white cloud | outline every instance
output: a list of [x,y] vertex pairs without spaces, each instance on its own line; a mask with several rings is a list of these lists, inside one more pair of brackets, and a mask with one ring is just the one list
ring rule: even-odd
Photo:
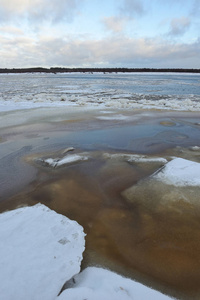
[[83,1],[77,0],[30,0],[0,0],[0,14],[1,22],[11,22],[16,19],[20,19],[23,18],[27,20],[36,21],[40,21],[47,20],[51,22],[58,22],[62,20],[68,21],[72,21],[75,14],[77,12],[78,6]]
[[170,25],[170,29],[169,34],[174,36],[183,35],[189,28],[191,24],[191,22],[189,18],[187,17],[179,17],[181,18],[176,18],[172,19]]
[[23,30],[20,29],[20,28],[12,26],[1,26],[0,28],[0,32],[1,34],[10,35],[22,35],[24,34]]
[[193,4],[193,7],[191,13],[194,17],[195,16],[200,17],[200,1],[199,0],[195,0]]
[[123,2],[120,8],[120,12],[122,16],[123,15],[127,16],[132,17],[136,15],[143,15],[145,12],[144,5],[143,7],[143,2],[140,0],[123,0]]
[[123,31],[126,25],[129,20],[129,18],[125,17],[116,16],[113,16],[109,17],[104,17],[102,21],[102,22],[107,30],[111,31],[115,33],[118,33]]
[[0,37],[0,42],[2,46],[0,50],[1,60],[5,65],[0,66],[9,68],[18,67],[43,66],[46,67],[54,66],[77,67],[96,67],[100,66],[109,67],[161,67],[200,68],[200,60],[199,56],[200,50],[200,39],[192,44],[185,44],[168,42],[160,39],[141,39],[128,38],[117,35],[105,38],[100,40],[78,40],[49,37],[41,37],[36,40],[32,38],[24,37],[20,37],[6,38]]

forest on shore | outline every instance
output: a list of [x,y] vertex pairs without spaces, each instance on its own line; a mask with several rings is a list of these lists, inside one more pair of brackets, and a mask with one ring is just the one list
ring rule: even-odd
[[143,72],[147,73],[154,72],[163,72],[170,73],[168,72],[177,73],[175,72],[183,73],[200,73],[200,69],[193,69],[173,68],[122,68],[73,68],[55,67],[47,68],[39,67],[36,67],[32,68],[11,68],[13,69],[5,68],[0,68],[0,73],[56,73],[75,73],[73,72],[82,73],[99,73],[97,72],[104,73],[130,73]]

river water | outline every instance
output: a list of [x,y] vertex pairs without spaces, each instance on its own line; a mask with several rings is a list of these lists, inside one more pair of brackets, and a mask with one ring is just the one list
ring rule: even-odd
[[[83,226],[86,233],[86,247],[82,268],[91,265],[99,265],[110,269],[180,299],[200,299],[200,224],[199,187],[176,188],[148,181],[149,176],[163,166],[163,162],[129,162],[126,155],[144,155],[148,158],[164,158],[169,161],[175,157],[180,157],[200,163],[200,74],[149,74],[139,73],[137,74],[16,74],[0,75],[0,147],[0,211],[40,202],[78,222]],[[61,158],[68,147],[74,147],[72,154],[82,154],[87,156],[88,160],[52,168],[40,162],[46,158]],[[30,107],[30,110],[16,110]]]
[[[155,158],[163,158],[170,160],[174,157],[180,157],[200,162],[200,133],[199,112],[184,112],[112,110],[95,110],[69,113],[67,108],[57,111],[37,109],[32,111],[31,118],[14,126],[1,126],[1,144],[0,159],[1,167],[0,186],[1,194],[0,211],[23,205],[31,205],[40,202],[72,219],[76,220],[83,226],[86,233],[86,249],[82,265],[82,269],[89,265],[98,265],[108,268],[145,284],[180,299],[199,299],[200,293],[199,283],[200,275],[200,208],[198,203],[199,187],[192,188],[173,188],[164,184],[158,185],[149,184],[146,180],[164,164],[158,161],[142,163],[128,161],[125,156],[135,154]],[[69,147],[75,147],[72,153],[88,155],[88,160],[74,163],[56,168],[52,168],[42,163],[40,159],[62,157],[64,152]],[[2,114],[2,121],[8,122],[9,117],[13,119],[25,115],[27,111]],[[133,189],[131,197],[126,197],[126,190]]]

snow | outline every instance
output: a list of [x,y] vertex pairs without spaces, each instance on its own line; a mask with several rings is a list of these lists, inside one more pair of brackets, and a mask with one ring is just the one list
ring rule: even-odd
[[156,163],[156,162],[164,164],[168,162],[167,161],[165,158],[159,157],[146,157],[142,155],[133,155],[127,160],[130,162],[134,162],[149,163]]
[[130,118],[121,114],[117,114],[119,115],[104,116],[98,116],[95,118],[102,120],[126,120]]
[[80,265],[82,258],[82,254],[85,248],[85,244],[83,228],[76,222],[70,220],[66,217],[56,213],[43,205],[39,204],[31,207],[25,207],[10,211],[0,214],[0,237],[1,241],[0,248],[0,297],[4,300],[19,299],[40,300],[53,300],[57,297],[64,283],[80,271]]
[[[72,74],[9,74],[1,74],[0,112],[12,110],[45,107],[65,107],[69,106],[78,107],[97,107],[103,109],[107,108],[114,109],[152,109],[192,111],[200,111],[199,92],[199,74],[195,74],[191,79],[192,74],[175,74],[169,79],[167,74],[109,74],[109,78],[103,74],[95,74],[91,75],[77,74],[72,75]],[[162,83],[164,86],[164,92],[160,87],[158,91],[156,87]],[[190,85],[187,81],[187,76],[190,77]],[[183,88],[187,83],[187,89]],[[130,90],[130,81],[132,87]]]
[[164,167],[158,170],[153,176],[153,178],[163,182],[170,185],[179,186],[196,186],[200,185],[200,163],[195,162],[181,158],[176,158],[171,161],[167,163]]
[[[194,99],[190,99],[190,97],[183,99],[163,99],[158,96],[158,98],[154,100],[147,99],[143,99],[142,95],[130,95],[130,98],[135,98],[130,100],[126,97],[124,98],[119,95],[112,99],[111,97],[107,97],[103,95],[99,98],[99,94],[94,94],[93,97],[83,94],[76,98],[74,94],[65,95],[65,98],[61,97],[57,98],[52,96],[48,99],[48,95],[42,95],[35,99],[34,93],[31,99],[28,98],[24,95],[21,100],[16,100],[13,96],[12,100],[5,100],[0,97],[0,112],[4,112],[8,111],[25,109],[49,107],[79,107],[94,108],[96,107],[101,108],[124,109],[152,109],[163,110],[186,111],[200,111],[200,102],[194,96]],[[104,120],[104,116],[98,118]],[[63,102],[61,98],[65,99]],[[122,116],[120,120],[123,120]]]
[[85,161],[89,159],[87,156],[83,155],[74,154],[72,155],[68,155],[60,159],[58,158],[52,159],[54,158],[49,158],[42,160],[44,163],[54,168],[68,164],[73,163],[79,161]]
[[[82,258],[82,254],[85,248],[85,244],[83,228],[76,222],[51,210],[41,204],[30,207],[25,207],[10,211],[0,214],[0,237],[1,241],[0,250],[0,282],[1,280],[0,291],[1,299],[8,300],[15,299],[44,300],[72,300],[79,299],[98,300],[103,299],[108,300],[113,299],[118,300],[135,299],[162,300],[171,298],[143,285],[105,269],[93,267],[89,267],[80,273],[80,265]],[[71,287],[59,294],[66,280]]]
[[189,150],[198,151],[200,150],[200,147],[198,146],[194,146],[189,148],[191,149]]
[[111,114],[116,112],[109,110],[108,110],[103,110],[99,112],[102,114]]
[[121,153],[115,154],[111,154],[105,153],[104,156],[104,158],[109,159],[120,159],[125,160],[129,162],[144,163],[159,163],[166,164],[167,162],[168,161],[164,158],[160,157],[150,157],[145,155],[133,154],[125,154]]
[[45,99],[43,100],[42,98],[37,101],[32,101],[27,99],[19,101],[15,101],[15,99],[12,100],[2,101],[2,99],[0,99],[1,103],[0,104],[0,112],[4,112],[16,110],[32,109],[37,108],[41,108],[47,107],[45,108],[52,107],[58,107],[73,106],[73,107],[78,105],[74,104],[70,103],[72,102],[64,102],[64,103],[57,100],[56,102],[48,101]]
[[112,300],[110,299],[119,300],[142,300],[146,299],[151,300],[162,300],[173,299],[168,296],[164,295],[141,284],[124,277],[105,269],[93,267],[88,267],[81,273],[74,277],[74,279],[71,283],[72,287],[65,290],[55,299],[60,300],[80,300],[84,299],[91,300]]

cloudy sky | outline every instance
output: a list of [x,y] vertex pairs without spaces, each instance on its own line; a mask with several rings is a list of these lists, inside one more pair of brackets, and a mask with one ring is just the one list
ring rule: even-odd
[[39,66],[46,67],[56,66],[73,67],[158,67],[200,68],[200,0],[70,0],[0,0],[0,68],[10,68]]

